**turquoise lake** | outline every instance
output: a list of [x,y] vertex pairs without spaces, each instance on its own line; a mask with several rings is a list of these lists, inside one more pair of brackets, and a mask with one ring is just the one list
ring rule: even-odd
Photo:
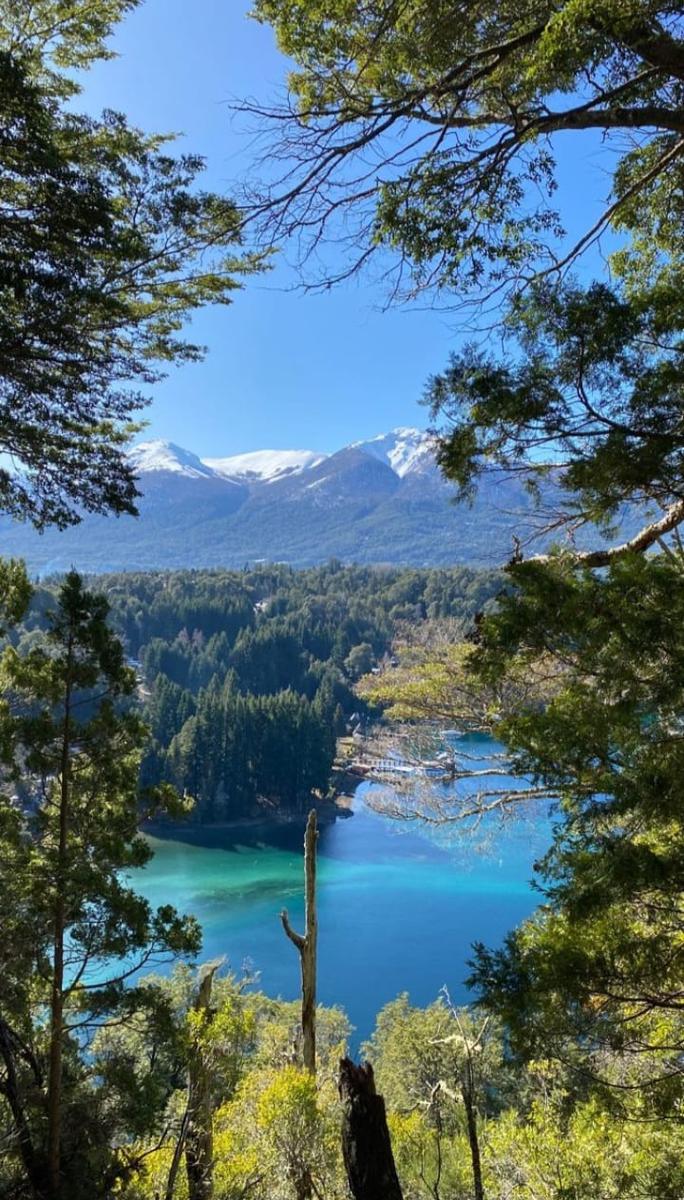
[[[363,784],[354,796],[354,815],[322,828],[319,837],[319,1002],[344,1006],[361,1040],[371,1032],[378,1009],[405,990],[417,1005],[431,1002],[445,983],[459,1002],[469,999],[464,984],[473,941],[499,945],[505,933],[533,911],[540,897],[532,888],[533,863],[548,843],[548,819],[543,815],[490,830],[485,851],[467,843],[458,845],[442,830],[436,838],[426,829],[378,815],[365,802],[371,784]],[[258,973],[262,990],[292,1000],[299,995],[299,958],[280,927],[279,911],[287,907],[294,928],[303,924],[303,822],[224,831],[189,827],[182,840],[151,838],[155,859],[135,878],[135,885],[154,904],[173,903],[179,910],[196,914],[204,930],[202,960],[223,956],[237,973],[246,965]],[[484,755],[489,747],[480,740],[478,753]]]

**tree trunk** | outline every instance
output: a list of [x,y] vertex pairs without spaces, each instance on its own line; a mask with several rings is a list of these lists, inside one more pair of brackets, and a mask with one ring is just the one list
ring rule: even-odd
[[481,1162],[474,1095],[474,1089],[471,1066],[468,1062],[466,1069],[466,1077],[462,1090],[462,1094],[466,1116],[468,1138],[470,1149],[474,1192],[473,1190],[474,1200],[484,1200],[484,1192],[481,1166]]
[[168,1173],[166,1186],[164,1196],[164,1200],[173,1200],[174,1193],[185,1144],[189,1119],[189,1115],[187,1105],[181,1123],[172,1158]]
[[[211,1081],[211,1074],[200,1038],[190,1051],[188,1070],[188,1095],[187,1118],[185,1125],[185,1153],[189,1200],[211,1200],[213,1193],[213,1111]],[[210,1006],[213,981],[218,964],[207,968],[202,976],[197,996],[194,1003],[194,1009],[203,1015],[202,1028],[211,1022]]]
[[318,833],[316,811],[312,810],[309,815],[305,836],[305,935],[301,961],[302,993],[303,1056],[305,1068],[315,1075],[316,1068],[316,979],[317,963],[316,854]]
[[340,1064],[339,1088],[343,1109],[342,1143],[343,1157],[351,1194],[355,1200],[403,1200],[392,1151],[383,1098],[376,1093],[372,1065],[358,1066],[345,1057]]
[[29,1123],[21,1101],[20,1088],[17,1076],[15,1056],[17,1052],[18,1039],[6,1022],[0,1018],[0,1058],[4,1063],[6,1077],[2,1087],[2,1093],[8,1105],[15,1125],[17,1145],[25,1171],[35,1197],[42,1198],[48,1196],[48,1183],[45,1170],[46,1164],[45,1158],[37,1154],[34,1147]]
[[72,662],[73,658],[73,639],[70,635],[67,645],[66,683],[65,687],[59,786],[59,824],[55,886],[56,890],[53,932],[53,972],[51,993],[48,1090],[47,1167],[49,1195],[55,1200],[61,1195],[62,1065],[64,1029],[64,946],[66,923],[65,889],[66,885],[70,783]]
[[302,1012],[303,1058],[305,1068],[315,1075],[316,1067],[316,991],[317,945],[316,880],[316,845],[318,836],[316,810],[309,812],[304,840],[305,890],[305,936],[298,934],[291,928],[286,910],[281,911],[281,919],[285,933],[299,951],[302,983]]
[[64,948],[64,906],[60,898],[57,904],[55,917],[53,978],[51,997],[48,1094],[48,1175],[50,1196],[57,1200],[61,1190],[61,1119],[62,1097],[62,1057],[64,1026],[63,1002]]

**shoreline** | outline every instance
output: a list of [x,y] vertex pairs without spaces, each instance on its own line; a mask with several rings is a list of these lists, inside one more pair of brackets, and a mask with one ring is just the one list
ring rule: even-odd
[[316,809],[319,827],[330,825],[339,819],[345,820],[354,816],[354,793],[345,792],[337,794],[333,800],[313,801],[306,811],[299,813],[275,809],[270,812],[266,810],[248,816],[236,817],[230,820],[207,822],[195,822],[190,815],[187,820],[167,820],[154,819],[142,822],[139,828],[140,832],[164,840],[181,840],[189,834],[199,834],[203,831],[233,834],[243,832],[253,834],[260,829],[272,829],[274,825],[285,828],[298,826],[305,827],[308,813],[312,807]]

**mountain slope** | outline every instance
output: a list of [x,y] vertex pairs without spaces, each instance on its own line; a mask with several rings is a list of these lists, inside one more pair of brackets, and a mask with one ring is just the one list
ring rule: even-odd
[[484,479],[473,507],[454,503],[454,489],[444,481],[435,464],[430,436],[421,431],[402,428],[325,456],[311,451],[257,451],[250,454],[204,459],[166,440],[144,443],[131,451],[142,495],[139,519],[86,516],[80,526],[60,533],[51,529],[40,535],[7,519],[0,521],[0,554],[25,557],[33,572],[63,571],[73,565],[86,571],[218,566],[237,567],[260,560],[285,561],[303,567],[335,557],[345,561],[429,566],[455,564],[496,566],[510,557],[513,532],[531,528],[531,501],[518,480],[495,474]]

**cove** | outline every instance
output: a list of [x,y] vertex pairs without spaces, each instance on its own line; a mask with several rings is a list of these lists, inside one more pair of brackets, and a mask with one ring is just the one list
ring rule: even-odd
[[[355,1043],[370,1035],[379,1009],[402,992],[408,992],[413,1003],[428,1004],[446,983],[455,1000],[466,1003],[470,996],[464,983],[473,941],[494,945],[537,906],[540,894],[532,889],[533,862],[550,840],[546,814],[492,829],[485,852],[467,844],[454,845],[449,836],[380,816],[365,804],[372,784],[363,783],[354,797],[354,816],[321,827],[319,838],[319,999],[322,1004],[343,1006],[356,1030]],[[282,931],[278,913],[285,907],[295,928],[303,928],[303,821],[224,830],[189,826],[181,840],[152,837],[155,858],[135,877],[135,887],[155,905],[170,903],[198,918],[203,928],[202,961],[223,956],[238,974],[244,966],[259,973],[259,986],[268,994],[294,1000],[299,994],[298,957]]]

